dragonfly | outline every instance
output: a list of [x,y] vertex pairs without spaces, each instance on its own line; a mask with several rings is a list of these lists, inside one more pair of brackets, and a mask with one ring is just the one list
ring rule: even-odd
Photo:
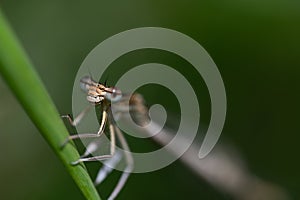
[[[84,76],[80,81],[80,85],[83,90],[87,94],[86,98],[89,103],[89,105],[73,119],[70,115],[63,115],[62,118],[67,118],[72,126],[77,126],[87,113],[95,106],[99,106],[99,111],[102,112],[99,129],[96,133],[83,133],[70,135],[61,146],[63,147],[71,140],[82,138],[99,138],[108,130],[110,138],[110,150],[109,154],[96,156],[88,156],[99,147],[99,143],[95,142],[88,143],[85,153],[77,160],[71,163],[72,165],[76,165],[82,162],[95,161],[101,161],[105,160],[103,166],[99,171],[94,185],[99,185],[112,171],[112,167],[117,165],[123,156],[125,157],[126,166],[116,186],[108,199],[111,200],[115,199],[125,185],[128,178],[133,169],[134,165],[133,159],[130,153],[130,149],[122,132],[116,124],[113,116],[122,115],[125,106],[129,106],[129,111],[135,116],[135,120],[141,125],[147,124],[148,118],[148,109],[145,105],[143,97],[137,93],[132,95],[124,94],[120,90],[115,87],[108,87],[93,80],[91,76]],[[120,155],[120,152],[116,151],[116,140],[118,140],[121,147],[124,151],[123,155]],[[112,103],[117,104],[116,109],[112,110]]]

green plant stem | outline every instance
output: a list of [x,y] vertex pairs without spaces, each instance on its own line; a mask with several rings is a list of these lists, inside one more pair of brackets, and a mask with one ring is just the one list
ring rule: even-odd
[[9,26],[0,9],[0,72],[4,79],[15,95],[30,118],[36,126],[65,166],[72,177],[86,198],[89,199],[95,200],[100,198],[83,164],[75,166],[70,165],[71,162],[78,159],[79,155],[75,147],[69,144],[62,150],[60,146],[68,135],[68,133],[55,107],[43,85],[38,75],[35,71],[26,55]]

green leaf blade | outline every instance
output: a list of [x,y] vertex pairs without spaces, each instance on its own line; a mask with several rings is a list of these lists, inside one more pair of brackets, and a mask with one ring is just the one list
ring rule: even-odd
[[69,144],[62,149],[60,146],[68,135],[68,133],[56,109],[43,84],[26,55],[24,51],[11,30],[0,9],[0,73],[32,121],[60,159],[73,179],[87,199],[96,200],[100,200],[98,193],[83,164],[75,166],[70,165],[71,162],[78,159],[79,155],[75,147]]

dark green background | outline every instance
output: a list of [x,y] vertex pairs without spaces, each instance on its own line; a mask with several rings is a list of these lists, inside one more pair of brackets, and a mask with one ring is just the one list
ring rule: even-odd
[[[36,68],[61,114],[71,113],[71,101],[73,82],[78,68],[85,57],[98,43],[115,34],[128,29],[147,26],[155,26],[173,29],[190,36],[202,45],[209,53],[217,65],[223,78],[228,98],[228,109],[226,122],[220,142],[229,141],[237,147],[245,158],[251,170],[264,179],[278,184],[285,188],[294,199],[300,199],[299,144],[300,82],[299,78],[300,68],[300,2],[295,0],[212,1],[208,2],[200,1],[128,1],[31,1],[1,0],[0,5]],[[39,134],[9,90],[1,78],[0,91],[0,199],[83,199],[83,197],[43,138]],[[120,199],[197,199],[232,199],[226,194],[220,193],[187,169],[180,162],[176,162],[166,168],[152,173],[132,175],[126,187],[120,195]],[[187,63],[165,52],[147,50],[135,52],[125,56],[113,63],[113,70],[109,74],[110,82],[114,82],[114,76],[122,71],[135,65],[152,61],[169,64],[185,74],[197,91],[203,91],[204,98],[199,97],[204,123],[208,124],[209,114],[209,99],[202,79],[190,70]],[[116,180],[117,172],[100,187],[102,196],[107,196]],[[144,95],[149,96],[150,105],[157,99],[169,102],[169,96],[155,91],[149,91]],[[139,144],[130,142],[134,149],[139,149]],[[171,108],[176,112],[176,100]],[[97,164],[90,164],[91,168],[96,168]]]

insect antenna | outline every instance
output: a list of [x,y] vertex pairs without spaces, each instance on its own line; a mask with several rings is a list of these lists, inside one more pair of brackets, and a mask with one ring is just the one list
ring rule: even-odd
[[108,74],[105,79],[104,81],[104,85],[107,86],[107,83],[109,79],[109,74]]

